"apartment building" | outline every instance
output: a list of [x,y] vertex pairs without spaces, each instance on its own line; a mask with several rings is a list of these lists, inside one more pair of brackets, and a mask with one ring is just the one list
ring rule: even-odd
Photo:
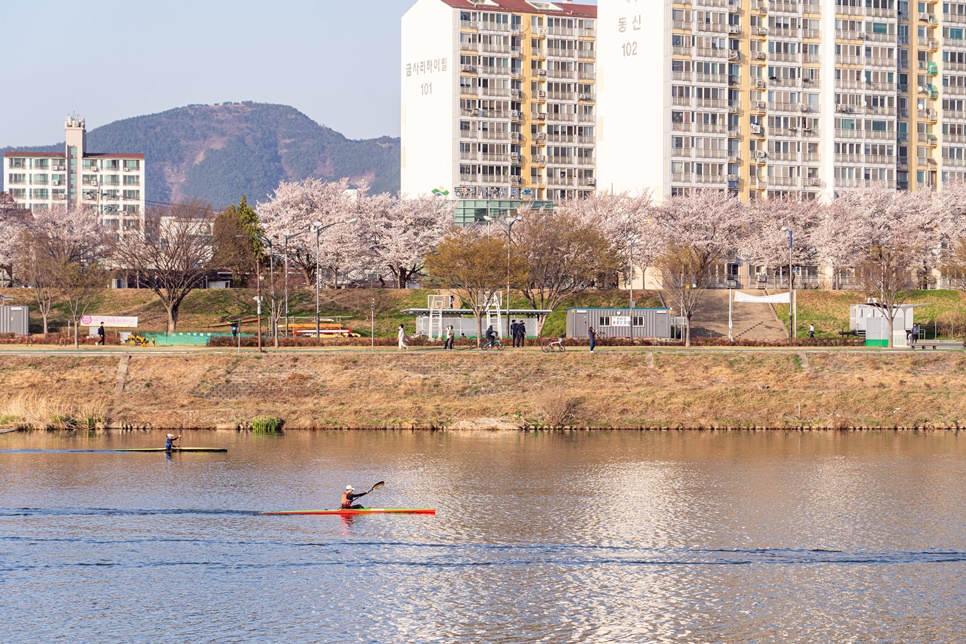
[[540,205],[593,193],[595,188],[596,94],[596,7],[563,1],[509,0],[418,0],[402,19],[401,191],[404,195],[443,194],[459,199],[455,220],[461,224],[481,219],[483,215],[501,216],[525,201]]
[[115,152],[109,153],[92,153],[87,150],[85,120],[69,116],[65,123],[65,144],[63,152],[4,152],[3,179],[5,189],[19,205],[34,212],[57,206],[72,207],[89,206],[96,210],[103,224],[121,235],[125,230],[140,229],[143,223],[145,205],[144,154]]
[[694,188],[728,189],[745,201],[787,195],[829,199],[846,189],[884,182],[904,190],[938,190],[944,181],[964,178],[966,160],[966,1],[844,0],[599,0],[597,174],[600,184],[616,191],[650,191],[658,197]]

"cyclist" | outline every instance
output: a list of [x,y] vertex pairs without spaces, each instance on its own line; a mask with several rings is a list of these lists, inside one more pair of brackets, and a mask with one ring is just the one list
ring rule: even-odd
[[492,325],[489,325],[485,333],[485,336],[488,344],[491,346],[493,345],[496,337],[496,334],[494,330]]

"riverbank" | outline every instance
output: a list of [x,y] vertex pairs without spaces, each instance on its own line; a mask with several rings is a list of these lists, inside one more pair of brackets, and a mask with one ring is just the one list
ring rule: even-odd
[[128,427],[250,428],[254,419],[279,418],[287,429],[340,428],[502,429],[509,430],[545,427],[612,428],[885,428],[958,427],[966,423],[966,354],[960,351],[928,353],[864,350],[689,350],[608,348],[549,355],[530,349],[495,353],[466,349],[447,353],[435,348],[402,352],[382,350],[278,351],[265,354],[224,352],[88,353],[64,355],[4,355],[0,375],[0,426],[43,428]]

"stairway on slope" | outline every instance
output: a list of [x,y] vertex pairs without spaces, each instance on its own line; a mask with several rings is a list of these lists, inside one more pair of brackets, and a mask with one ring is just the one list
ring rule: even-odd
[[[787,337],[787,328],[776,318],[773,307],[767,304],[736,303],[733,308],[732,321],[734,339],[767,340],[779,340]],[[692,338],[703,337],[728,337],[729,305],[729,290],[709,289],[702,294],[692,318]],[[761,292],[754,292],[755,296]]]

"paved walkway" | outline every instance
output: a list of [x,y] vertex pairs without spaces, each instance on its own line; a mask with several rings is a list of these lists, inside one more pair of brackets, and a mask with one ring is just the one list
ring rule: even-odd
[[[733,310],[733,331],[735,339],[766,340],[779,340],[787,337],[787,328],[777,320],[771,305],[763,304],[735,303]],[[729,291],[714,289],[702,294],[696,311],[692,319],[692,337],[728,337],[729,301]],[[762,291],[748,292],[753,295],[762,295]]]

